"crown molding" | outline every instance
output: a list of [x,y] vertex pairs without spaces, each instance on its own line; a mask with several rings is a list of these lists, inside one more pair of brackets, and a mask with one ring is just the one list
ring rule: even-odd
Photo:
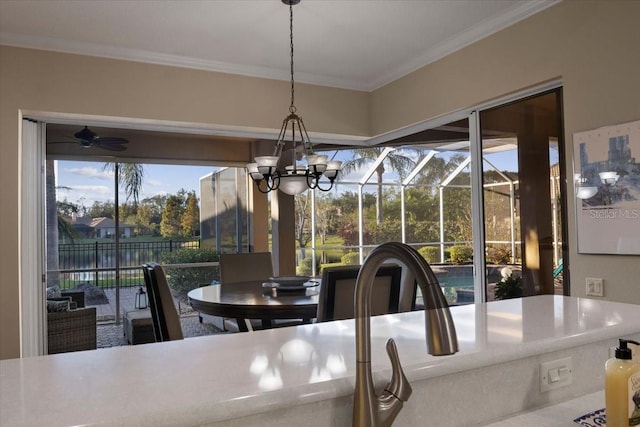
[[[250,65],[243,65],[170,54],[62,39],[40,37],[11,33],[0,33],[0,44],[10,46],[46,50],[81,55],[139,62],[209,71],[276,80],[289,81],[289,70]],[[352,79],[296,71],[296,82],[359,91],[370,92],[388,84],[477,41],[510,26],[562,1],[560,0],[530,0],[496,18],[479,23],[465,32],[410,60],[399,65],[389,72],[372,80]]]
[[523,3],[523,4],[496,18],[479,23],[458,36],[454,37],[421,55],[417,56],[411,60],[406,62],[382,77],[368,84],[366,90],[372,91],[380,88],[413,72],[427,65],[445,57],[474,43],[521,21],[541,11],[561,2],[563,0],[532,0]]
[[[51,38],[9,33],[0,33],[0,45],[43,50],[63,53],[130,61],[185,68],[276,80],[289,81],[290,77],[289,70],[271,68],[260,66],[241,65],[184,56],[167,54],[156,52],[75,41],[65,39]],[[296,82],[351,90],[368,91],[368,86],[363,84],[359,81],[329,77],[317,74],[296,71]]]

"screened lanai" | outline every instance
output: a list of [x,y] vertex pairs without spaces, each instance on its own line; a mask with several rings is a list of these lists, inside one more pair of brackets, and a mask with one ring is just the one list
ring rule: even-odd
[[[200,246],[225,252],[271,251],[280,261],[291,262],[296,273],[318,276],[326,266],[362,263],[371,249],[386,241],[403,242],[417,249],[434,269],[449,301],[457,304],[494,298],[493,286],[502,280],[505,266],[520,282],[521,292],[526,295],[564,292],[568,277],[564,229],[566,210],[563,192],[562,147],[559,113],[557,107],[558,91],[552,91],[477,112],[466,118],[408,129],[357,145],[314,144],[315,152],[327,154],[329,158],[343,161],[343,169],[331,191],[307,191],[299,195],[282,197],[279,193],[257,194],[242,165],[249,159],[251,141],[237,141],[232,151],[223,143],[219,154],[231,155],[225,164],[210,160],[211,166],[225,166],[200,180]],[[130,159],[147,158],[142,135],[131,134],[132,143],[126,154]],[[195,159],[210,151],[213,143],[201,137],[189,151]],[[166,158],[173,156],[169,149],[177,144],[158,144],[160,138],[174,135],[154,135],[153,146],[167,147]],[[274,209],[280,216],[274,220]]]
[[[309,230],[305,231],[305,224],[298,224],[300,243],[305,243],[301,234],[308,233],[312,241],[298,249],[298,272],[317,276],[325,266],[349,263],[362,263],[370,250],[384,241],[401,241],[417,249],[432,266],[450,303],[465,303],[473,301],[473,270],[471,184],[469,141],[465,143],[443,144],[436,148],[417,145],[382,148],[376,158],[360,158],[361,149],[342,153],[347,167],[337,189],[329,195],[311,191],[298,197],[297,209],[302,209],[307,203],[310,207]],[[489,287],[501,279],[500,271],[507,266],[520,275],[521,267],[520,239],[517,233],[519,217],[517,210],[517,171],[501,170],[487,158],[483,158],[484,166],[494,178],[483,186],[488,196],[491,215],[487,244]],[[509,155],[509,146],[502,145],[501,155],[506,159]],[[297,218],[305,222],[301,211]],[[334,234],[334,239],[326,237]]]
[[[467,119],[420,130],[374,145],[352,147],[317,146],[315,150],[344,163],[336,185],[329,191],[310,190],[293,197],[296,273],[318,276],[325,267],[346,264],[361,264],[371,249],[386,241],[399,241],[415,247],[432,266],[450,303],[464,303],[495,298],[494,287],[507,273],[517,279],[523,294],[563,293],[566,276],[563,237],[564,209],[560,163],[562,152],[555,106],[558,93],[552,92],[480,112],[480,125],[474,142],[472,127]],[[537,120],[546,115],[545,120],[531,126],[523,126],[533,111]],[[228,172],[238,187],[245,185],[247,179]],[[249,241],[246,237],[238,236],[236,242]],[[243,192],[231,191],[229,198]],[[265,196],[273,200],[273,193]]]

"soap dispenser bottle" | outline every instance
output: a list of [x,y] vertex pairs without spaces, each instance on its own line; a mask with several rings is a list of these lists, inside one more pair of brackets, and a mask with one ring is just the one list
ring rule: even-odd
[[627,343],[640,344],[631,340],[619,339],[619,345],[615,350],[615,357],[608,360],[605,365],[605,389],[606,423],[607,427],[626,427],[640,425],[640,364],[632,360],[632,353]]

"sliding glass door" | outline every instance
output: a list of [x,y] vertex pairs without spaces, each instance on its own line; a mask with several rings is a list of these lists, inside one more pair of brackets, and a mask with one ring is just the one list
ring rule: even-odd
[[564,175],[561,99],[561,89],[548,92],[482,111],[479,115],[482,157],[482,190],[484,226],[487,299],[499,299],[522,295],[565,293],[566,273],[563,269],[563,262],[566,258],[564,245],[565,225],[565,208],[563,187]]
[[299,273],[318,274],[325,265],[361,263],[372,248],[386,241],[400,241],[415,247],[432,266],[449,303],[462,304],[538,294],[568,293],[567,262],[565,240],[566,210],[565,206],[561,98],[560,88],[515,101],[472,111],[467,119],[459,119],[370,147],[339,150],[337,155],[345,164],[336,188],[316,197],[314,222],[305,218],[305,223],[312,224],[309,234],[316,237],[312,250],[319,256],[314,270],[302,252],[299,258]]

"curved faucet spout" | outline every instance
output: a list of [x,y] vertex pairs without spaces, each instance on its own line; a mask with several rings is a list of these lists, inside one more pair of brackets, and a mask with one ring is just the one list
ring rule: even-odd
[[407,401],[412,391],[401,366],[394,341],[390,339],[387,343],[387,352],[390,358],[392,367],[392,379],[380,395],[376,395],[371,370],[371,338],[370,331],[371,301],[375,277],[378,269],[385,261],[396,259],[405,265],[413,275],[421,289],[425,306],[425,317],[428,353],[436,356],[453,354],[458,351],[457,335],[448,305],[435,275],[423,257],[414,249],[404,244],[396,242],[389,242],[376,247],[367,257],[358,274],[355,293],[356,343],[356,385],[354,394],[353,427],[387,427],[391,425],[402,408],[403,402]]

